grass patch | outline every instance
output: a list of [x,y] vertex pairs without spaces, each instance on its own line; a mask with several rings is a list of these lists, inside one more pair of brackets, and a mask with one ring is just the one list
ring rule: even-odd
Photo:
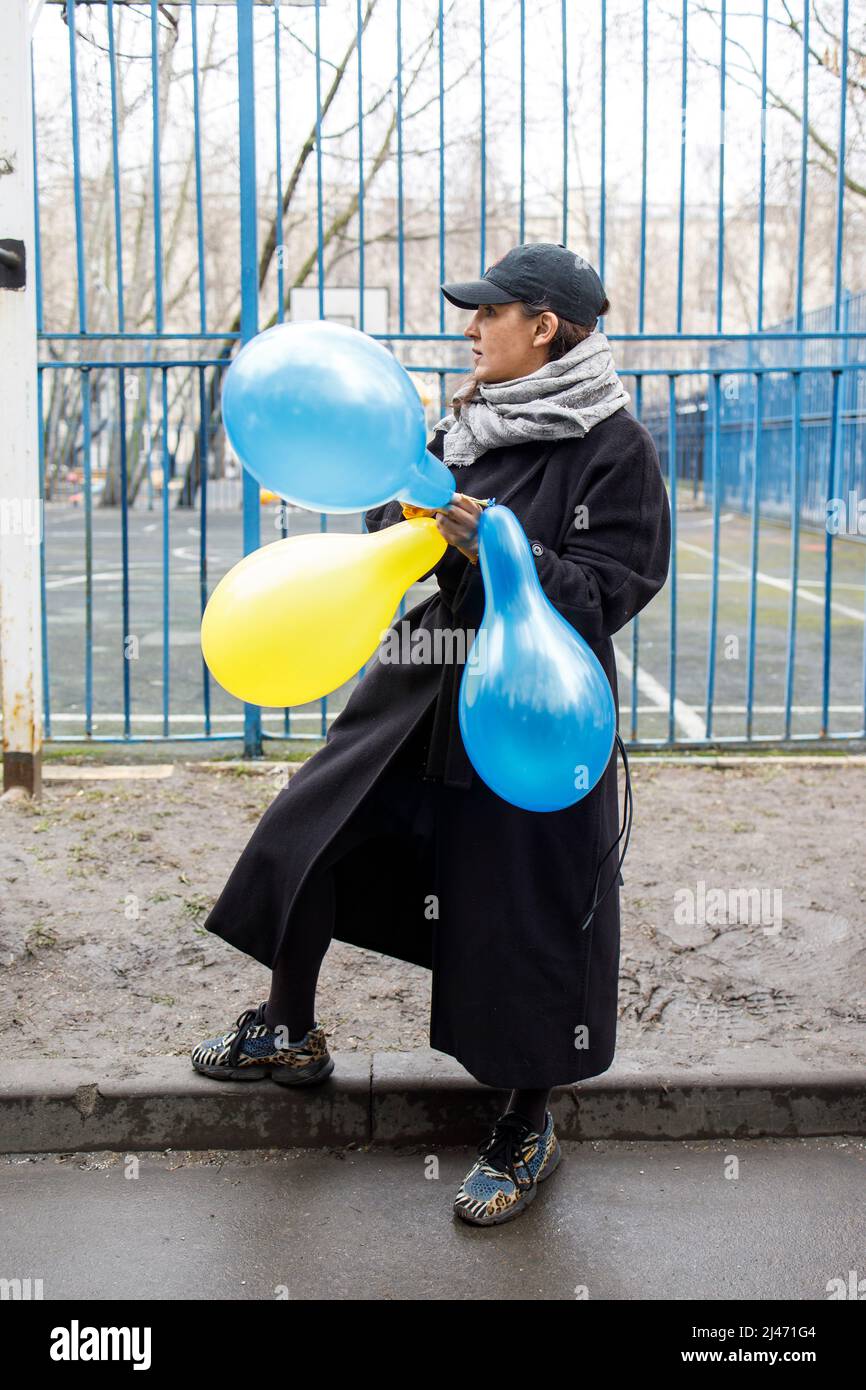
[[27,934],[24,945],[27,955],[35,955],[38,951],[53,948],[57,943],[57,937],[43,921],[37,921]]

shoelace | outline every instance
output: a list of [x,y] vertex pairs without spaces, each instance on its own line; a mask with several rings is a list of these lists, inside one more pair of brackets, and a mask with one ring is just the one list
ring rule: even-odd
[[228,1065],[232,1066],[236,1065],[241,1048],[251,1028],[265,1022],[264,1016],[266,1007],[266,1000],[256,1008],[247,1010],[239,1016],[236,1022],[237,1033],[231,1044],[228,1056]]
[[[492,1135],[479,1148],[478,1153],[481,1160],[490,1167],[506,1173],[514,1181],[516,1188],[527,1188],[532,1186],[534,1179],[526,1161],[522,1156],[518,1158],[527,1135],[534,1132],[523,1118],[513,1112],[508,1112],[497,1120]],[[518,1166],[522,1167],[528,1177],[528,1181],[522,1182],[515,1171]]]

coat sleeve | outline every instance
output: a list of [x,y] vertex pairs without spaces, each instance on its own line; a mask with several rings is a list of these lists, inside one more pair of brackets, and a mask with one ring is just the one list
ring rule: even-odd
[[[549,600],[589,644],[597,644],[614,634],[647,605],[666,582],[670,558],[671,529],[670,506],[655,446],[650,434],[643,426],[625,450],[620,440],[598,451],[584,469],[570,498],[565,530],[555,550],[530,534],[528,538],[540,583]],[[462,598],[470,602],[470,590],[483,582],[470,575]]]
[[390,501],[365,512],[365,519],[368,531],[375,532],[403,520],[401,504],[396,501]]

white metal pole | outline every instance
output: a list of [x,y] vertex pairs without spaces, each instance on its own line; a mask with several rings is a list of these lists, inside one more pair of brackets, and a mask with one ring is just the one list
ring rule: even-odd
[[37,373],[34,204],[30,42],[28,0],[3,0],[3,41],[0,45],[0,399],[0,676],[2,681],[4,789],[21,786],[37,798],[41,793],[42,717],[40,547],[43,527],[38,472]]

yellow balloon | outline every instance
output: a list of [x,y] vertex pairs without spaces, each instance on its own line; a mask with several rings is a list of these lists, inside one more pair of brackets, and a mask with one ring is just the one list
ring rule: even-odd
[[350,679],[373,654],[409,586],[441,560],[447,546],[432,517],[408,520],[369,534],[318,533],[282,539],[248,554],[220,580],[208,601],[201,624],[201,649],[210,672],[229,693],[251,704],[274,707],[298,706],[328,694]]

